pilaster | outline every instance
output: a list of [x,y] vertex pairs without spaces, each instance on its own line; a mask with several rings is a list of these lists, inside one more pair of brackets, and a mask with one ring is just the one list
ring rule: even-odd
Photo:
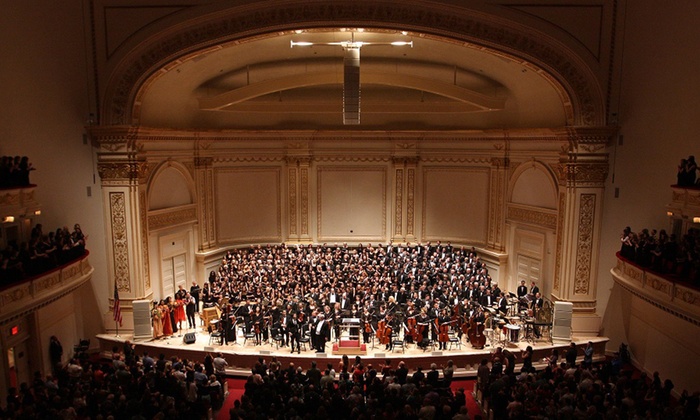
[[295,149],[286,157],[287,167],[287,189],[288,229],[287,236],[289,240],[300,242],[311,242],[312,239],[309,232],[310,219],[309,208],[310,172],[311,158],[308,154],[308,145],[304,144],[303,145],[295,144]]
[[608,127],[588,128],[579,128],[571,127],[557,134],[567,139],[567,146],[563,147],[558,168],[560,189],[558,222],[557,226],[558,232],[555,273],[551,299],[571,302],[575,305],[572,321],[572,330],[575,335],[598,335],[600,327],[600,316],[596,314],[597,274],[602,217],[604,185],[609,170],[608,155],[606,148],[608,142],[616,130]]
[[[121,300],[123,324],[119,329],[126,332],[133,330],[132,300],[148,298],[151,288],[148,267],[148,260],[146,202],[146,183],[148,175],[148,166],[144,158],[139,157],[136,131],[128,127],[120,127],[102,130],[95,126],[90,133],[94,143],[98,148],[98,171],[100,175],[105,223],[107,229],[106,242],[109,272],[109,281],[108,290],[114,290],[115,284]],[[111,331],[116,328],[112,312],[114,301],[110,293],[110,311],[105,315],[103,320],[106,330]]]
[[199,236],[199,251],[205,251],[215,247],[217,244],[215,224],[214,194],[212,158],[210,157],[196,156],[194,160],[195,174],[195,181],[197,188],[197,205]]
[[487,244],[489,248],[499,251],[504,251],[505,247],[504,243],[506,200],[507,178],[509,166],[509,159],[506,157],[495,157],[491,159],[490,184],[490,190],[489,195],[490,199],[489,208],[488,239]]
[[393,209],[391,239],[396,242],[416,242],[415,227],[415,191],[416,187],[415,183],[418,161],[418,157],[394,157],[392,160],[393,182],[394,186]]

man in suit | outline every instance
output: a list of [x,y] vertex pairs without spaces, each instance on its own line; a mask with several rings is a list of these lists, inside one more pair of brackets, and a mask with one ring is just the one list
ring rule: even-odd
[[517,294],[518,300],[526,295],[527,295],[528,291],[525,280],[521,280],[521,284],[517,289]]
[[532,280],[530,290],[530,294],[534,296],[535,294],[536,296],[538,292],[539,294],[539,289],[535,282],[533,281]]
[[317,316],[317,323],[313,326],[312,333],[313,345],[317,353],[321,353],[325,351],[325,346],[327,335],[329,332],[329,327],[328,323],[325,319],[324,313]]
[[494,297],[491,294],[491,290],[486,288],[485,293],[481,298],[481,302],[480,303],[484,306],[490,307],[495,301]]
[[508,309],[507,304],[508,306],[508,301],[505,294],[502,294],[498,299],[498,304],[499,310],[502,314],[506,314]]

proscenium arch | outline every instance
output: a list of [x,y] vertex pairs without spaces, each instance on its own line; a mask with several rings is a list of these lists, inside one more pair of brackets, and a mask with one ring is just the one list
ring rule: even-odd
[[139,97],[163,69],[219,48],[223,43],[242,42],[291,32],[300,28],[327,28],[358,27],[410,31],[419,36],[426,36],[472,48],[478,48],[513,59],[538,71],[552,82],[562,98],[568,126],[605,126],[604,100],[601,89],[592,71],[579,56],[552,38],[523,25],[478,11],[433,3],[397,3],[384,0],[346,2],[314,2],[290,0],[283,3],[278,1],[261,2],[217,11],[169,28],[147,42],[140,43],[122,57],[108,81],[100,121],[101,125],[138,125]]

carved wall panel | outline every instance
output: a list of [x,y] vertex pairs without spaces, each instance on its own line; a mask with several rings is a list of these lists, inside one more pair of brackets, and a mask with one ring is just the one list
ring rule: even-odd
[[297,235],[297,168],[289,168],[288,173],[288,197],[289,219],[289,235]]
[[111,228],[112,248],[114,270],[114,277],[117,287],[120,292],[131,292],[128,249],[127,222],[125,196],[124,192],[109,192],[109,197]]
[[401,235],[403,228],[403,199],[404,169],[395,169],[395,196],[394,235]]
[[581,194],[580,198],[578,236],[576,256],[575,294],[588,294],[589,290],[591,271],[591,261],[593,249],[593,235],[595,220],[596,194]]

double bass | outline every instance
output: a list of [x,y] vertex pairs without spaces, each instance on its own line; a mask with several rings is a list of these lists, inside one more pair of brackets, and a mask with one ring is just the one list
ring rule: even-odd
[[445,322],[441,324],[436,320],[436,325],[438,325],[438,341],[441,343],[445,343],[449,342],[449,326],[450,322]]
[[416,327],[417,323],[415,316],[411,317],[409,317],[406,321],[406,330],[407,330],[406,334],[411,337],[414,342],[419,342],[417,338],[418,334]]
[[469,324],[468,334],[469,340],[472,346],[476,349],[484,349],[486,342],[486,336],[483,334],[485,326],[484,326],[483,322],[478,322],[476,312],[471,318]]

